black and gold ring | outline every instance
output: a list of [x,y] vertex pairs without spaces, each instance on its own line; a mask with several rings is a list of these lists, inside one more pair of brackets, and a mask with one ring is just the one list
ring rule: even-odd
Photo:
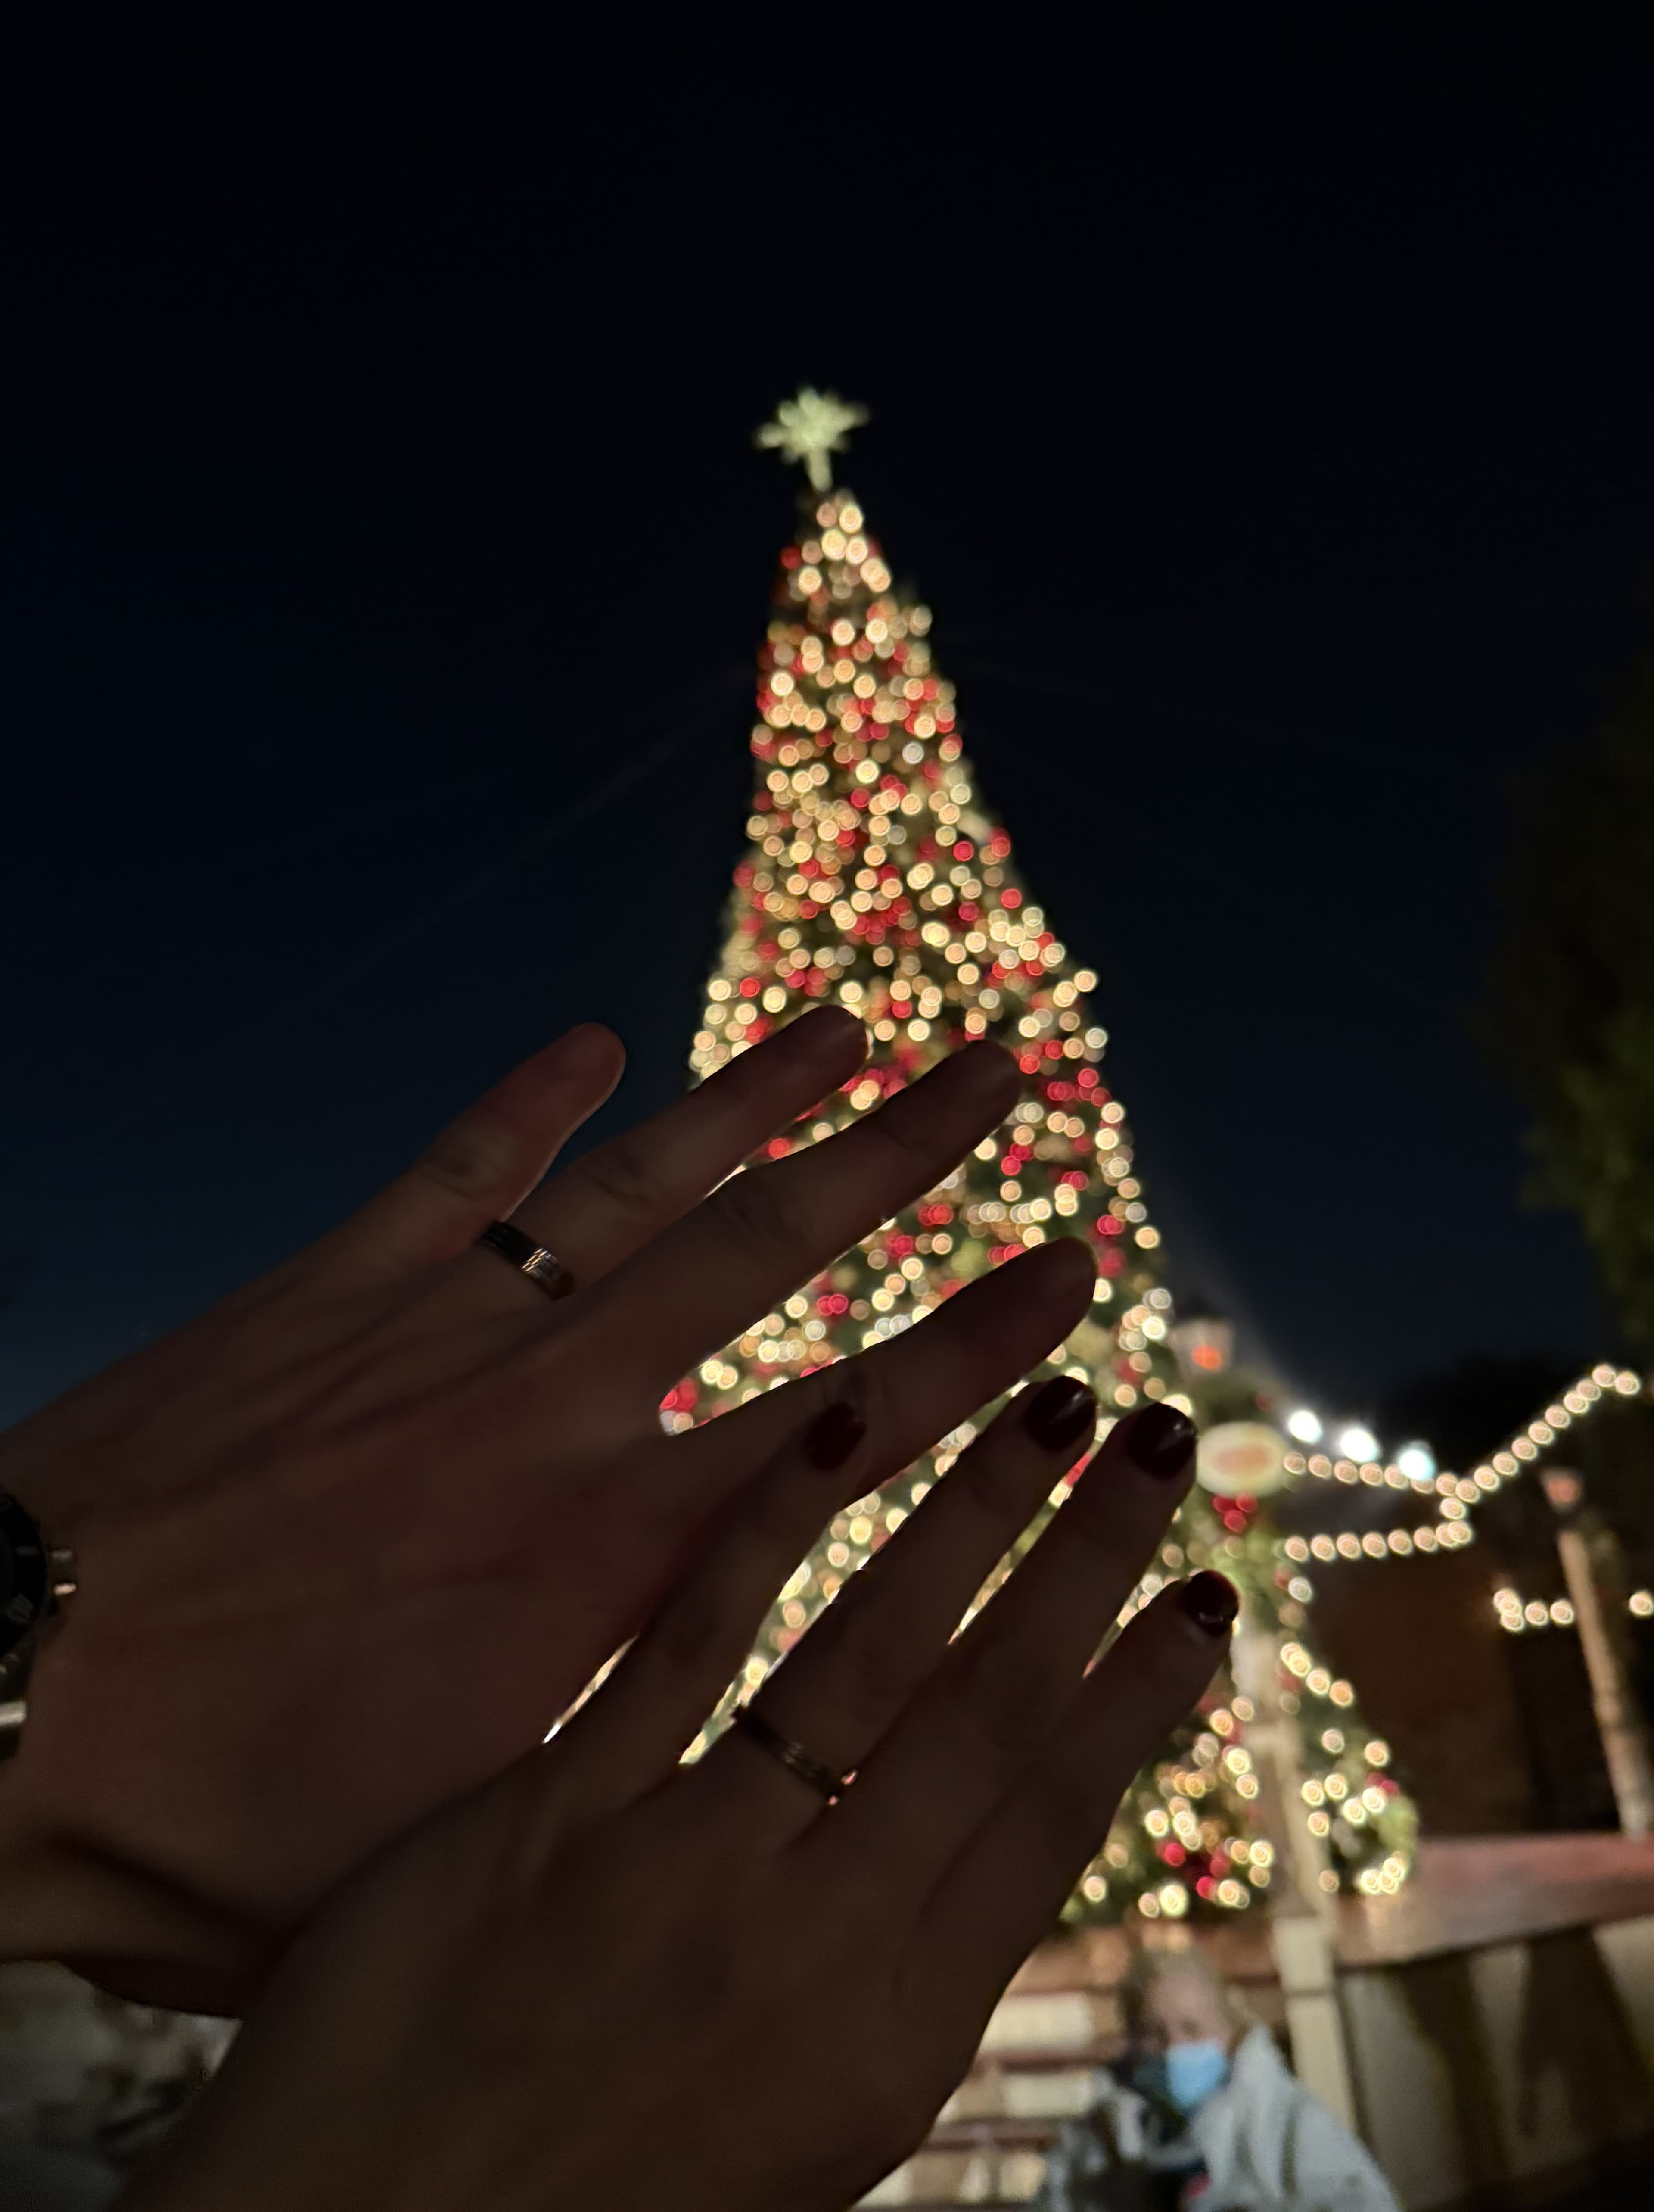
[[830,1803],[840,1797],[851,1778],[817,1759],[801,1745],[772,1727],[750,1705],[739,1709],[731,1724],[739,1728],[755,1744]]
[[530,1279],[548,1297],[556,1300],[572,1293],[576,1286],[572,1273],[552,1252],[510,1223],[494,1220],[481,1235],[476,1243],[500,1254],[515,1269]]

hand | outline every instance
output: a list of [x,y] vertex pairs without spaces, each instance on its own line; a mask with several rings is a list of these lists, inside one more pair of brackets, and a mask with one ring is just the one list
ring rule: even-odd
[[[1193,1427],[1166,1406],[1118,1425],[1027,1558],[954,1643],[949,1632],[1095,1425],[1092,1394],[1065,1377],[1015,1399],[773,1673],[756,1702],[765,1723],[853,1780],[833,1806],[738,1725],[692,1768],[676,1762],[744,1656],[767,1602],[822,1523],[884,1468],[851,1407],[833,1406],[748,1482],[702,1567],[684,1578],[609,1681],[547,1747],[395,1845],[327,1905],[281,1967],[219,2077],[127,2201],[123,2212],[445,2212],[459,2204],[494,2212],[840,2212],[917,2145],[976,2047],[991,2008],[1100,1842],[1125,1781],[1202,1691],[1226,1647],[1235,1592],[1209,1572],[1162,1594],[1087,1672],[1187,1486]],[[1032,1277],[1045,1255],[1003,1271]]]
[[[723,1182],[742,1159],[860,1066],[863,1035],[849,1016],[828,1010],[803,1018],[638,1132],[594,1152],[529,1198],[555,1150],[614,1085],[622,1052],[605,1030],[575,1030],[468,1111],[419,1164],[339,1230],[185,1328],[45,1408],[0,1446],[0,1478],[79,1559],[80,1592],[38,1660],[21,1754],[0,1778],[0,1955],[62,1958],[126,1996],[190,2008],[238,2010],[295,1925],[350,1867],[422,1814],[500,1771],[531,1747],[639,1624],[785,1427],[846,1395],[865,1411],[870,1456],[894,1469],[936,1433],[933,1410],[1006,1388],[1061,1333],[1062,1269],[950,1304],[897,1340],[676,1438],[663,1435],[656,1407],[677,1377],[943,1175],[1012,1105],[1018,1077],[997,1048],[972,1047],[837,1138]],[[579,1289],[557,1303],[474,1240],[489,1220],[517,1210],[518,1222],[567,1261]]]

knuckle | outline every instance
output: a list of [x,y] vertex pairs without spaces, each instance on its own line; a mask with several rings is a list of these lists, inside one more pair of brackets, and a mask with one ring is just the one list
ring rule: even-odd
[[[960,1457],[949,1474],[949,1495],[973,1522],[987,1524],[995,1532],[1017,1534],[1027,1517],[1027,1508],[1015,1478],[1023,1472],[1016,1449],[1006,1449],[1007,1440],[991,1431]],[[1039,1471],[1042,1479],[1046,1472],[1042,1465]]]
[[714,1202],[737,1240],[761,1253],[791,1257],[806,1234],[798,1210],[779,1187],[780,1178],[774,1170],[757,1169],[737,1174],[720,1189]]
[[801,1484],[790,1463],[767,1479],[749,1480],[736,1499],[736,1518],[751,1540],[767,1553],[797,1547],[807,1550],[821,1522],[817,1500],[808,1484]]
[[862,1419],[863,1437],[875,1438],[900,1433],[898,1375],[889,1354],[894,1351],[895,1340],[888,1345],[869,1349],[851,1358],[837,1370],[845,1383],[840,1395],[852,1405]]
[[784,1484],[766,1481],[750,1484],[737,1501],[736,1517],[749,1537],[766,1553],[779,1546],[800,1542],[808,1547],[816,1521],[812,1504],[802,1504],[797,1483],[790,1480]]
[[1029,1718],[1026,1703],[996,1688],[979,1696],[970,1706],[968,1715],[972,1732],[981,1750],[1002,1765],[1009,1765],[1026,1753],[1029,1746]]
[[1023,1653],[1011,1655],[991,1643],[973,1647],[967,1638],[960,1647],[951,1688],[953,1704],[965,1729],[986,1753],[1003,1762],[1021,1757],[1032,1747],[1039,1715],[1049,1710],[1056,1685],[1049,1678],[1051,1672]]
[[902,1110],[910,1104],[905,1093],[858,1125],[857,1133],[870,1148],[882,1152],[893,1170],[903,1174],[922,1170],[929,1175],[938,1151],[934,1138],[928,1143],[923,1140],[921,1122],[912,1110]]
[[857,1608],[863,1617],[845,1622],[845,1632],[835,1666],[834,1705],[852,1729],[883,1721],[895,1706],[904,1701],[921,1670],[901,1623],[875,1607]]
[[1121,1559],[1123,1534],[1121,1502],[1117,1487],[1080,1482],[1070,1492],[1056,1519],[1051,1534],[1062,1547],[1083,1551],[1101,1565],[1117,1568]]
[[450,1125],[433,1142],[415,1163],[415,1172],[439,1187],[464,1197],[482,1196],[494,1188],[510,1164],[507,1148],[497,1125],[470,1114]]
[[704,1657],[727,1638],[727,1605],[724,1593],[691,1583],[659,1620],[657,1655],[668,1679],[694,1672]]
[[602,1146],[584,1157],[570,1171],[568,1181],[591,1192],[626,1218],[652,1218],[658,1204],[658,1181],[641,1146],[627,1138]]

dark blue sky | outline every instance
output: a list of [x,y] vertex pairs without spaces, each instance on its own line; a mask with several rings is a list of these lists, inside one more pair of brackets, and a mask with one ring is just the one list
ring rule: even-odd
[[569,1021],[602,1016],[627,1037],[633,1071],[600,1127],[663,1103],[678,1087],[746,808],[748,674],[792,488],[750,429],[801,379],[840,386],[873,409],[847,471],[896,571],[924,590],[983,786],[1064,939],[1102,975],[1098,998],[1176,1281],[1231,1307],[1287,1376],[1334,1410],[1365,1413],[1393,1381],[1477,1349],[1598,1356],[1609,1337],[1571,1224],[1521,1210],[1518,1112],[1481,1071],[1466,1027],[1492,928],[1491,884],[1510,773],[1589,722],[1644,629],[1636,586],[1654,547],[1654,316],[1639,257],[1542,239],[1109,240],[1069,201],[1033,233],[959,226],[865,249],[732,215],[603,232],[520,209],[318,209],[312,195],[211,212],[179,191],[121,220],[73,198],[15,213],[0,239],[12,347],[4,446],[3,911],[10,1072],[0,1103],[0,1412],[13,1413],[166,1327],[324,1226],[503,1067]]

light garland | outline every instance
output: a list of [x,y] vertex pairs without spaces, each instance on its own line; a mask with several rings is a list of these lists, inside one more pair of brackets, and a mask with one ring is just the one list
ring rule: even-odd
[[1410,1530],[1293,1535],[1281,1540],[1282,1554],[1292,1562],[1397,1557],[1460,1548],[1475,1540],[1469,1513],[1533,1463],[1556,1438],[1611,1397],[1635,1397],[1644,1390],[1644,1379],[1633,1371],[1600,1363],[1468,1475],[1445,1471],[1432,1476],[1408,1475],[1397,1464],[1334,1460],[1324,1455],[1288,1454],[1285,1462],[1288,1474],[1436,1496],[1438,1517]]
[[[1505,1586],[1493,1592],[1492,1605],[1501,1628],[1512,1634],[1553,1627],[1577,1626],[1576,1612],[1570,1600],[1562,1597],[1553,1601],[1524,1600],[1513,1588]],[[1640,1620],[1654,1618],[1654,1593],[1639,1589],[1627,1598],[1625,1610],[1633,1618]]]

